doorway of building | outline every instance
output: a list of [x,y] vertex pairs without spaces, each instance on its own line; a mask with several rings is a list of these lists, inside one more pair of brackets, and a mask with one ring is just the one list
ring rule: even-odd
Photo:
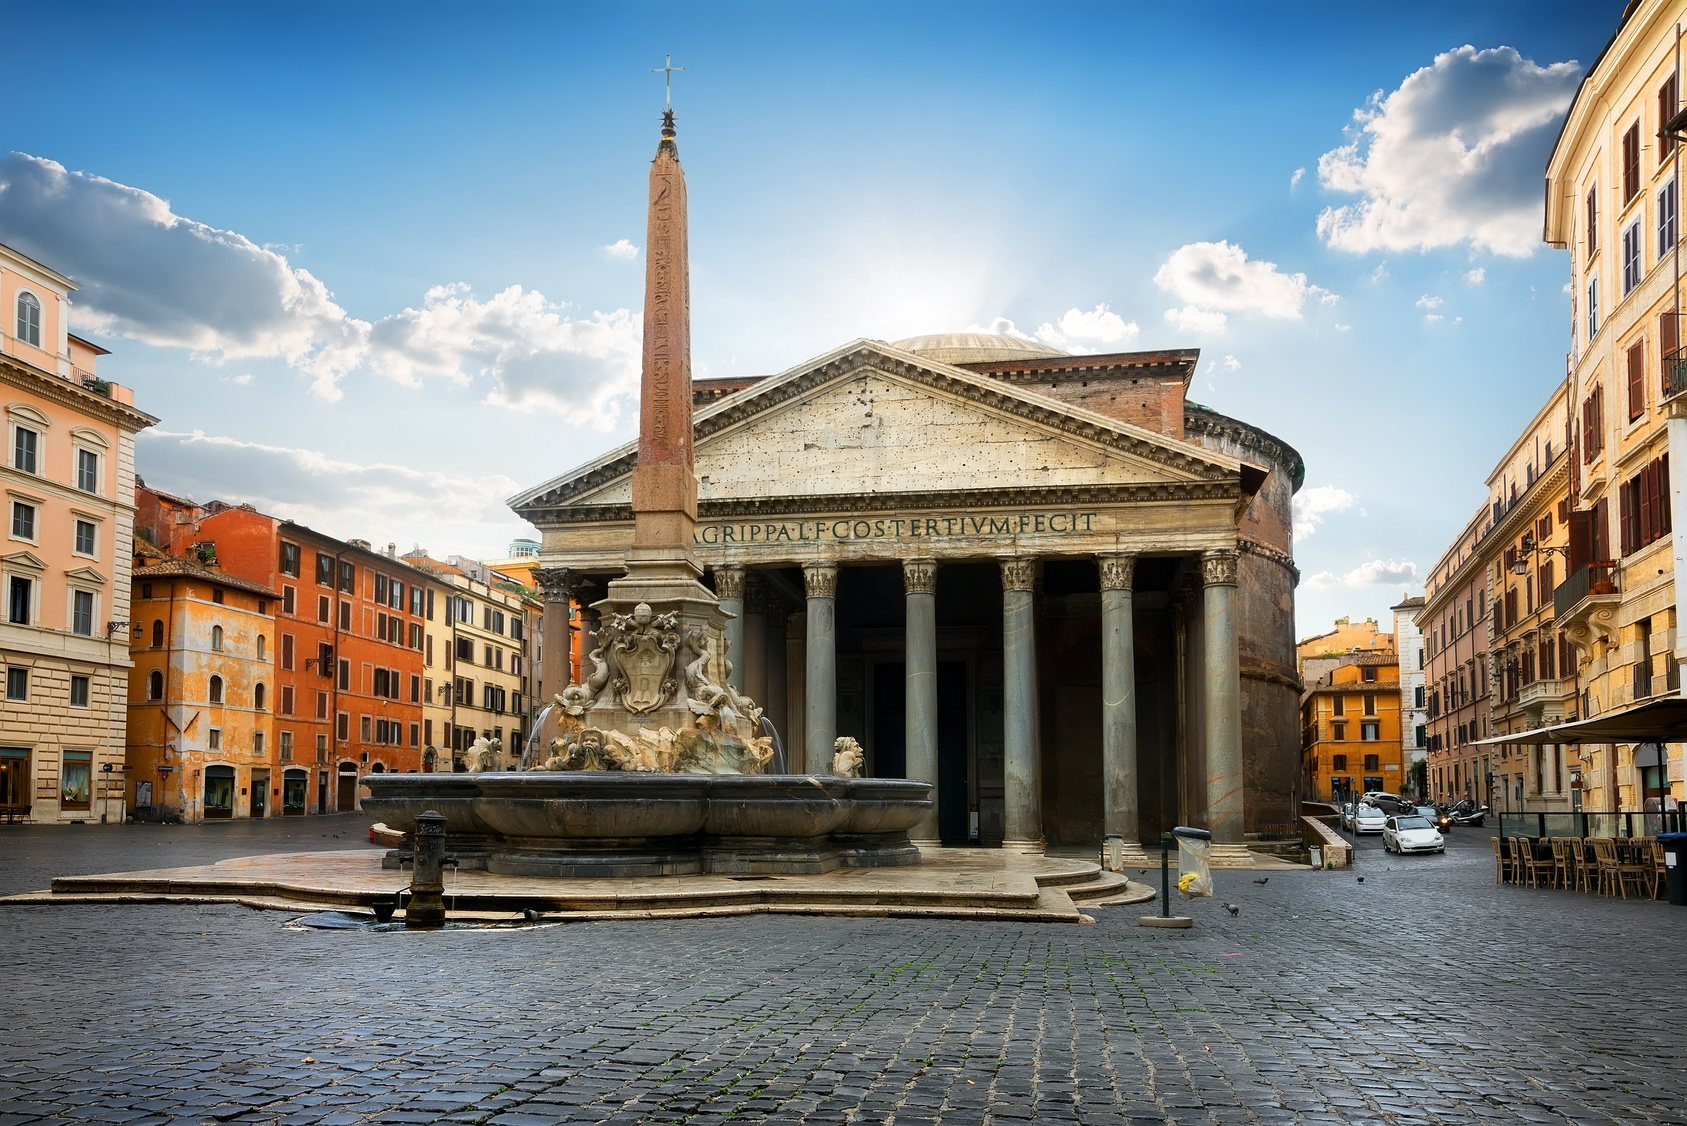
[[8,819],[28,814],[31,806],[29,795],[29,773],[30,749],[22,747],[0,747],[0,815]]
[[203,814],[206,819],[223,819],[232,818],[234,814],[234,795],[235,773],[233,767],[213,765],[205,768]]
[[357,782],[357,768],[355,764],[341,763],[337,780],[336,812],[349,812],[355,810]]
[[872,664],[871,743],[872,758],[870,775],[882,778],[907,778],[906,759],[906,667],[903,662],[877,661]]
[[324,814],[328,813],[329,777],[327,771],[319,771],[317,777],[317,814]]
[[284,772],[282,791],[282,816],[299,816],[305,814],[307,803],[307,776],[304,770],[295,769]]
[[939,835],[944,846],[963,845],[978,836],[969,783],[970,709],[968,697],[968,667],[966,661],[940,661],[937,670],[938,736],[938,776],[937,783]]
[[252,818],[262,818],[267,816],[268,803],[270,784],[270,776],[268,771],[252,770],[250,814]]

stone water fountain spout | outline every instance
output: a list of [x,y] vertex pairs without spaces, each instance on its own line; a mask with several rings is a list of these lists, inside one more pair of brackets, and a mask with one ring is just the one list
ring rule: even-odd
[[418,815],[412,835],[414,850],[410,858],[413,865],[411,893],[405,912],[405,924],[408,929],[438,929],[445,924],[443,867],[458,868],[458,859],[444,853],[447,818],[433,809]]

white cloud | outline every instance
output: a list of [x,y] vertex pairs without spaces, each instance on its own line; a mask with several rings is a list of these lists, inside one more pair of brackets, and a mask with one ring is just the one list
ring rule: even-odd
[[622,238],[613,243],[602,247],[603,252],[609,257],[622,260],[631,260],[637,257],[639,250],[628,238]]
[[1115,349],[1135,339],[1140,332],[1139,325],[1133,321],[1127,322],[1104,303],[1087,312],[1075,308],[1069,309],[1053,324],[1045,322],[1035,331],[1035,337],[1040,341],[1051,346],[1078,353],[1099,351],[1103,345]]
[[996,317],[986,327],[975,323],[969,326],[965,331],[971,333],[984,333],[1007,336],[1029,341],[1036,340],[1034,336],[1017,328],[1014,321],[1005,317]]
[[1235,371],[1239,370],[1241,366],[1240,362],[1235,356],[1226,354],[1220,364],[1225,371]]
[[1326,570],[1306,577],[1302,583],[1307,587],[1313,589],[1327,589],[1336,585],[1337,579],[1333,572]]
[[1439,308],[1444,303],[1442,297],[1423,294],[1415,303],[1416,307],[1428,310],[1433,310]]
[[454,551],[482,558],[501,551],[513,535],[533,535],[531,527],[514,516],[503,502],[522,486],[500,473],[480,476],[383,464],[362,464],[334,459],[317,451],[255,443],[197,431],[182,433],[154,429],[141,432],[137,440],[137,464],[148,485],[202,501],[225,499],[252,504],[262,512],[301,523],[338,538],[363,538],[383,547],[390,540],[405,549],[419,542],[439,557]]
[[1335,323],[1333,327],[1338,332],[1344,333],[1350,331],[1352,326],[1348,324]]
[[1464,273],[1464,278],[1467,283],[1473,285],[1481,285],[1485,280],[1485,268],[1478,267]]
[[1290,184],[1291,189],[1297,186],[1304,176],[1306,169],[1303,167],[1298,167],[1293,173],[1291,177]]
[[1379,263],[1372,271],[1369,277],[1371,284],[1378,284],[1389,276],[1389,272],[1386,261]]
[[1189,243],[1173,252],[1153,277],[1158,286],[1186,303],[1184,308],[1167,311],[1167,321],[1187,331],[1223,332],[1222,312],[1251,313],[1278,319],[1299,319],[1308,296],[1324,300],[1335,295],[1308,282],[1304,273],[1286,274],[1270,261],[1250,260],[1241,246],[1222,241]]
[[1418,580],[1418,569],[1415,563],[1409,561],[1386,559],[1369,560],[1343,577],[1342,583],[1350,587],[1357,587],[1383,585],[1396,585],[1403,582],[1415,584]]
[[1206,310],[1193,306],[1165,310],[1164,317],[1166,322],[1183,331],[1216,335],[1224,333],[1227,326],[1227,317],[1225,313]]
[[376,323],[371,329],[372,367],[403,384],[417,386],[422,375],[435,374],[466,384],[482,374],[491,377],[490,403],[513,408],[537,407],[553,411],[571,422],[606,427],[617,421],[621,407],[636,398],[641,360],[641,318],[623,309],[610,313],[594,312],[589,319],[571,319],[540,293],[512,286],[482,303],[463,284],[430,288],[420,309],[408,308]]
[[1409,75],[1393,93],[1377,92],[1354,116],[1358,125],[1349,143],[1322,155],[1318,165],[1319,182],[1329,190],[1362,195],[1356,203],[1324,209],[1317,220],[1317,231],[1331,247],[1351,251],[1430,249],[1464,242],[1508,256],[1528,256],[1541,244],[1541,172],[1582,71],[1574,61],[1540,67],[1509,46],[1479,51],[1468,45],[1438,55],[1432,64]]
[[352,372],[366,369],[415,387],[423,375],[437,375],[465,384],[486,381],[488,402],[515,408],[544,408],[577,422],[610,427],[637,392],[641,326],[640,316],[624,309],[576,320],[542,295],[513,285],[482,303],[460,284],[428,289],[422,305],[371,322],[351,316],[311,272],[292,266],[278,248],[174,214],[168,202],[149,192],[65,168],[56,162],[14,152],[0,161],[0,240],[72,277],[83,287],[75,294],[73,318],[78,331],[121,336],[157,346],[189,349],[196,359],[215,365],[238,359],[277,358],[312,378],[312,391],[331,402],[343,397],[339,384]]
[[1325,485],[1302,489],[1293,499],[1293,535],[1296,542],[1312,535],[1328,515],[1346,511],[1354,507],[1357,497],[1339,487]]

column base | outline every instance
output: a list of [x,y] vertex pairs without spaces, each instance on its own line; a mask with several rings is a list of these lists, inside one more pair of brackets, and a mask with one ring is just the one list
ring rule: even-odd
[[1046,850],[1046,842],[1040,838],[1033,840],[1004,840],[1000,847],[1002,851],[1028,855],[1044,855]]

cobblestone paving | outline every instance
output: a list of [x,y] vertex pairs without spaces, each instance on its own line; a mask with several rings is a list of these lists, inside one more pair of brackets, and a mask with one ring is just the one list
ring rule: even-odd
[[[1140,929],[1137,907],[1094,908],[1099,926],[761,917],[664,923],[597,923],[421,934],[286,929],[286,915],[220,907],[34,907],[0,912],[7,950],[0,1010],[0,1126],[46,1121],[151,1126],[173,1121],[343,1125],[446,1122],[541,1126],[562,1122],[1013,1122],[1152,1123],[1687,1122],[1687,908],[1494,887],[1486,834],[1467,830],[1446,857],[1391,858],[1367,841],[1358,874],[1344,873],[1217,873],[1219,896],[1241,907],[1233,919],[1214,901],[1195,902],[1192,931]],[[202,861],[226,846],[284,848],[261,827],[240,842],[217,828],[172,830],[92,828],[59,849],[77,869]],[[17,858],[41,852],[32,830],[0,830],[0,887],[41,886]],[[361,827],[337,817],[305,826],[339,825],[349,846]],[[299,835],[296,848],[322,848],[322,837]]]

